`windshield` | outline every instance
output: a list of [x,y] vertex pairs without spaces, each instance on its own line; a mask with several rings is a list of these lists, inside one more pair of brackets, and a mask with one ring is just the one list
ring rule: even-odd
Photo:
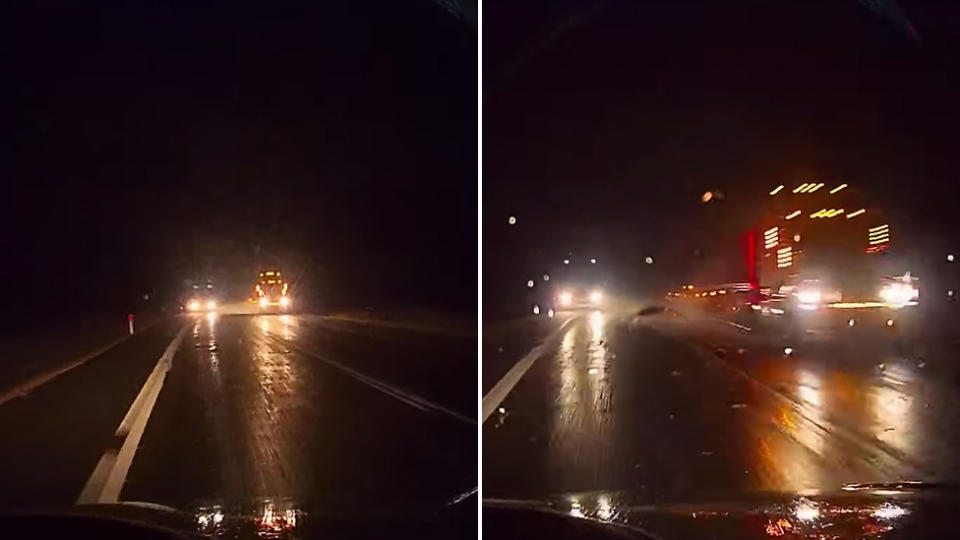
[[12,513],[126,512],[116,505],[187,514],[190,531],[233,537],[220,527],[237,518],[243,530],[268,537],[325,537],[324,520],[341,520],[342,529],[387,521],[404,530],[428,525],[477,489],[476,372],[477,47],[476,4],[444,1],[266,5],[143,3],[89,6],[56,1],[5,8],[5,82],[2,86],[4,159],[0,220],[3,224],[3,282],[20,286],[7,292],[0,333],[0,519]]
[[[495,2],[484,10],[483,123],[484,133],[482,422],[483,498],[499,510],[512,501],[549,501],[547,508],[575,517],[607,521],[667,507],[689,516],[767,494],[805,509],[748,525],[742,536],[826,535],[833,517],[810,496],[842,494],[854,483],[951,483],[960,478],[955,347],[958,274],[952,122],[955,100],[956,10],[938,2],[558,2],[547,7]],[[892,518],[870,530],[862,522],[854,537],[888,534],[902,523]],[[550,311],[533,290],[558,290]],[[663,538],[703,537],[668,527]],[[851,512],[873,512],[878,500]],[[904,515],[917,513],[900,499]],[[900,488],[875,490],[890,497]],[[654,523],[647,516],[629,525]]]

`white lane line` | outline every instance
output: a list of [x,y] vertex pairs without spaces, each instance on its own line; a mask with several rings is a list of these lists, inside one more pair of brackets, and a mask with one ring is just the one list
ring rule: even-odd
[[116,450],[110,449],[104,453],[77,499],[77,504],[93,504],[98,502],[99,497],[107,478],[114,466],[117,456]]
[[752,331],[752,328],[747,326],[743,325],[730,321],[714,317],[710,317],[709,319],[731,326],[744,331],[748,332]]
[[273,335],[268,335],[272,339],[284,346],[299,353],[316,359],[335,367],[355,379],[369,386],[424,412],[433,410],[444,413],[468,424],[477,425],[475,420],[441,405],[437,404],[410,392],[371,377],[346,366],[340,363],[307,350],[288,341]]
[[560,327],[532,349],[523,357],[494,385],[482,399],[481,410],[481,423],[485,422],[488,417],[495,411],[523,376],[529,369],[537,358],[543,355],[546,351],[579,317],[572,317],[563,323]]
[[141,389],[117,430],[115,435],[125,438],[118,452],[115,448],[107,449],[88,480],[77,500],[77,504],[113,504],[118,502],[119,495],[147,423],[175,354],[190,325],[185,324],[167,347]]

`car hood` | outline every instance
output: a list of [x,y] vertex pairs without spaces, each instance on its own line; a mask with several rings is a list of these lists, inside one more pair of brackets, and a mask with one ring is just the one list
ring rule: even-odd
[[119,504],[78,506],[11,513],[0,516],[0,532],[39,533],[33,536],[48,537],[51,533],[71,532],[78,537],[107,537],[100,532],[117,524],[131,527],[135,536],[147,538],[228,538],[236,540],[271,538],[298,539],[329,538],[381,538],[397,534],[423,538],[460,536],[463,530],[476,530],[477,492],[472,490],[452,498],[441,501],[402,501],[398,504],[372,504],[360,509],[354,504],[339,504],[335,501],[307,506],[290,499],[253,499],[244,501],[199,503],[188,509],[179,509],[149,502],[124,502]]
[[496,529],[491,521],[504,512],[550,514],[556,517],[597,524],[598,530],[611,529],[640,538],[701,538],[730,539],[779,537],[819,539],[923,537],[947,534],[953,530],[953,515],[960,501],[956,489],[946,486],[905,482],[894,484],[851,484],[834,493],[757,493],[686,503],[662,502],[651,503],[649,495],[642,496],[631,492],[602,492],[574,493],[541,499],[506,499],[484,498],[484,528]]

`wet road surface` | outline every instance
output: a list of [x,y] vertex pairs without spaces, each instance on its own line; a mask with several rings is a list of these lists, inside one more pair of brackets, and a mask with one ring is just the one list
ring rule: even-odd
[[909,480],[956,482],[960,468],[955,452],[960,434],[960,389],[951,353],[924,359],[904,356],[876,341],[845,343],[835,337],[795,345],[786,356],[781,336],[746,330],[711,320],[660,315],[647,317],[586,313],[558,336],[554,345],[539,358],[483,426],[484,498],[542,498],[561,493],[628,491],[650,502],[723,499],[733,493],[837,491],[846,483]]
[[476,486],[475,336],[428,332],[308,315],[200,316],[174,318],[126,341],[97,358],[0,407],[0,433],[5,433],[0,468],[0,508],[68,506],[74,503],[105,450],[118,445],[114,433],[172,338],[186,326],[183,340],[173,357],[118,498],[122,501],[145,501],[184,509],[233,501],[284,500],[299,508],[329,508],[351,512],[439,505]]

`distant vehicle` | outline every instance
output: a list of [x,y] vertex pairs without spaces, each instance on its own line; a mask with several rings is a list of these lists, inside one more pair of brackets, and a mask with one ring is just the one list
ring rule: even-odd
[[601,310],[610,303],[606,295],[602,269],[598,267],[596,258],[584,259],[583,261],[567,258],[564,263],[545,275],[546,279],[532,287],[532,299],[530,308],[533,314],[552,316],[561,311],[586,310]]
[[595,284],[580,283],[576,284],[569,284],[559,287],[556,291],[554,297],[554,304],[557,309],[564,310],[593,309],[600,309],[604,304],[604,292],[602,286]]
[[213,282],[208,280],[204,283],[194,283],[185,303],[186,310],[190,312],[210,312],[215,311],[218,307],[218,301],[215,295]]
[[255,286],[255,295],[257,304],[260,311],[287,311],[291,309],[292,305],[292,299],[289,293],[289,283],[283,280],[281,272],[275,269],[259,271],[258,280]]

